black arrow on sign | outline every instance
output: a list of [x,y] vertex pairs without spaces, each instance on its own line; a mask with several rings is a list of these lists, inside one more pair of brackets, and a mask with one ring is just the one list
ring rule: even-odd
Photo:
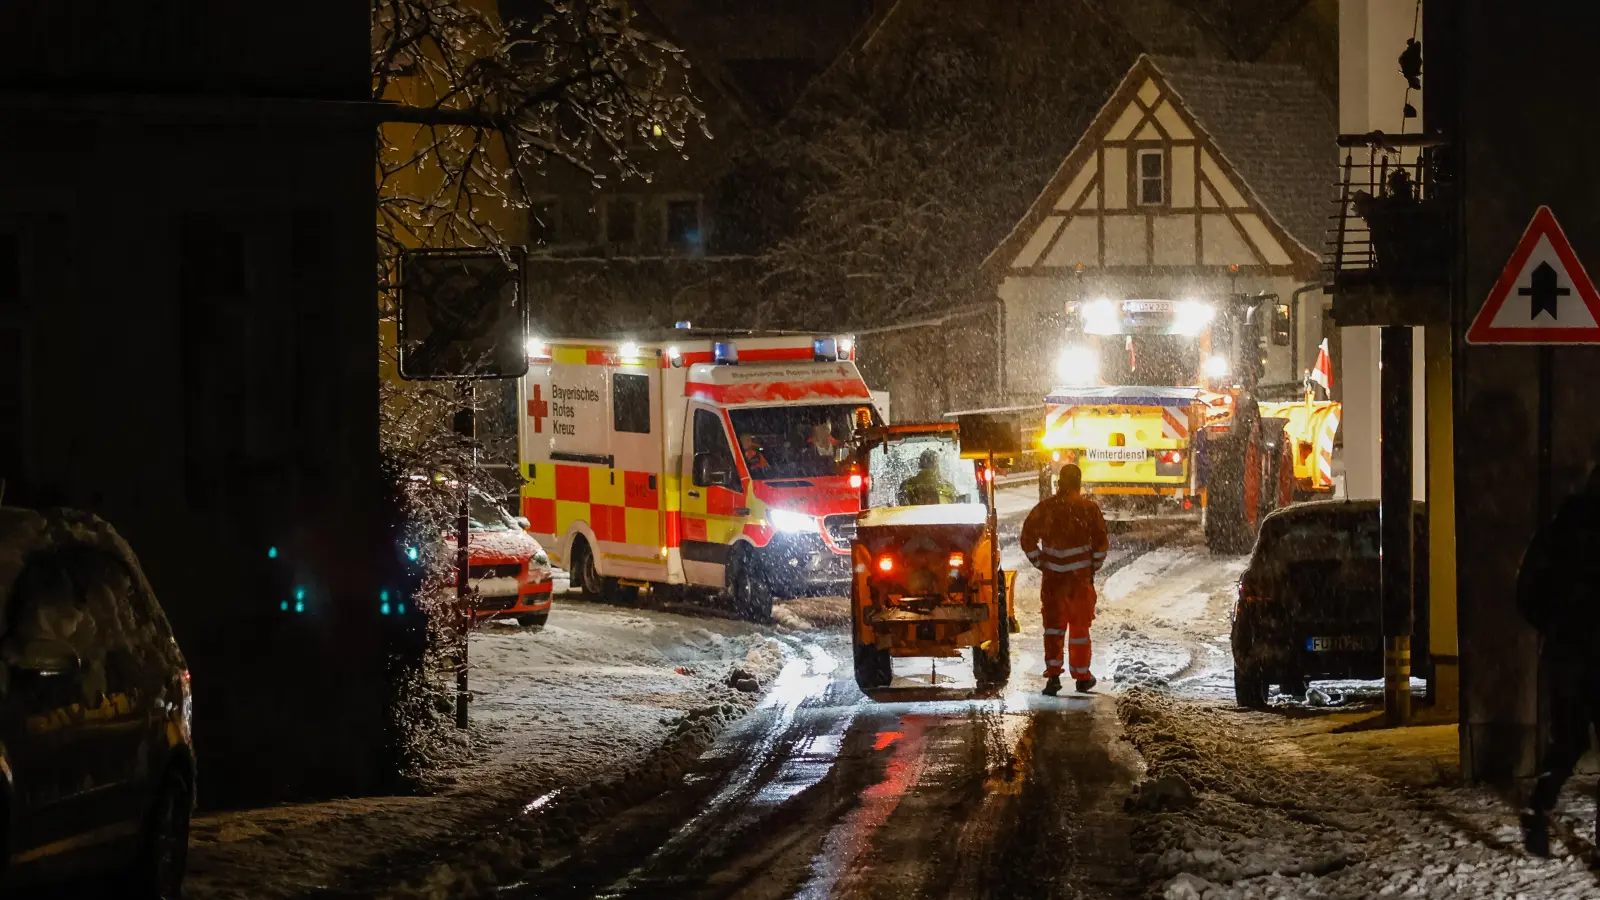
[[1542,312],[1547,312],[1553,320],[1558,320],[1558,297],[1569,295],[1571,289],[1558,286],[1557,271],[1547,262],[1541,262],[1532,272],[1530,278],[1530,286],[1518,289],[1518,295],[1530,297],[1531,303],[1530,319],[1534,319]]

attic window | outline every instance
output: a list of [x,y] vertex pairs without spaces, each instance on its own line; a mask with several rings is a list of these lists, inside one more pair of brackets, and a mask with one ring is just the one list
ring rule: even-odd
[[1137,157],[1138,199],[1139,205],[1162,205],[1165,201],[1164,178],[1164,152],[1159,149],[1138,150]]

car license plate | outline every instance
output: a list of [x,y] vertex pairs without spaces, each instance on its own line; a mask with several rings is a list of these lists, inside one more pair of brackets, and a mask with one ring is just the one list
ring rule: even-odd
[[1307,637],[1306,642],[1306,650],[1314,652],[1329,652],[1362,651],[1373,650],[1377,647],[1376,639],[1371,636],[1346,636],[1316,637]]
[[1105,462],[1136,462],[1145,460],[1149,452],[1143,448],[1122,448],[1093,448],[1087,450],[1085,456],[1088,461]]

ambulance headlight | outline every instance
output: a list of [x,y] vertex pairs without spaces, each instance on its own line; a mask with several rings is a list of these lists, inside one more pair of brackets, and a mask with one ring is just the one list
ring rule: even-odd
[[1121,331],[1118,305],[1108,298],[1099,298],[1083,304],[1080,311],[1083,331],[1087,334],[1098,335],[1113,335]]
[[1193,299],[1186,299],[1177,304],[1175,312],[1173,329],[1175,333],[1187,336],[1197,336],[1211,324],[1215,314],[1214,308],[1211,304]]
[[1057,361],[1057,375],[1063,386],[1090,386],[1099,383],[1100,363],[1098,353],[1090,347],[1075,344],[1064,349]]
[[852,336],[842,336],[837,339],[837,348],[839,359],[854,359],[855,341]]
[[1203,374],[1209,378],[1222,378],[1228,376],[1230,367],[1226,357],[1219,355],[1207,356],[1203,364]]
[[530,359],[538,359],[547,358],[550,354],[548,346],[545,342],[540,339],[535,337],[527,338],[526,345],[526,356]]
[[769,509],[767,515],[768,520],[774,529],[781,532],[813,532],[819,530],[818,520],[816,516],[779,509]]
[[640,349],[638,344],[631,342],[626,342],[621,345],[619,349],[619,354],[624,361],[632,361],[637,360],[640,354]]

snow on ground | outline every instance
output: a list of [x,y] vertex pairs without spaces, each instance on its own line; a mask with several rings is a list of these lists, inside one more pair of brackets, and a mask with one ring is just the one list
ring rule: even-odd
[[1140,815],[1134,834],[1142,864],[1166,900],[1226,900],[1269,897],[1358,898],[1397,896],[1440,898],[1572,898],[1600,896],[1600,883],[1584,862],[1593,845],[1592,778],[1568,790],[1558,834],[1560,859],[1529,858],[1521,848],[1514,804],[1485,789],[1460,787],[1455,753],[1456,731],[1449,725],[1391,730],[1346,730],[1362,721],[1362,714],[1253,713],[1214,702],[1185,701],[1156,691],[1134,690],[1118,696],[1126,736],[1147,760],[1147,780],[1129,804]]
[[1098,584],[1097,618],[1093,631],[1096,675],[1111,688],[1168,687],[1193,697],[1232,697],[1232,663],[1228,617],[1247,558],[1210,555],[1196,528],[1179,531],[1170,541],[1136,557]]
[[[678,776],[723,727],[752,707],[790,652],[755,625],[718,617],[610,607],[558,596],[548,626],[539,630],[491,624],[475,636],[470,650],[472,702],[468,761],[440,780],[440,791],[428,796],[357,798],[206,815],[194,822],[188,888],[190,898],[274,898],[327,890],[334,896],[374,896],[385,878],[413,873],[414,895],[468,896],[470,886],[520,866],[543,839],[562,840],[630,793]],[[444,850],[459,858],[454,842],[473,840],[525,806],[548,812],[532,843],[486,847],[478,869],[441,876],[425,864]]]

